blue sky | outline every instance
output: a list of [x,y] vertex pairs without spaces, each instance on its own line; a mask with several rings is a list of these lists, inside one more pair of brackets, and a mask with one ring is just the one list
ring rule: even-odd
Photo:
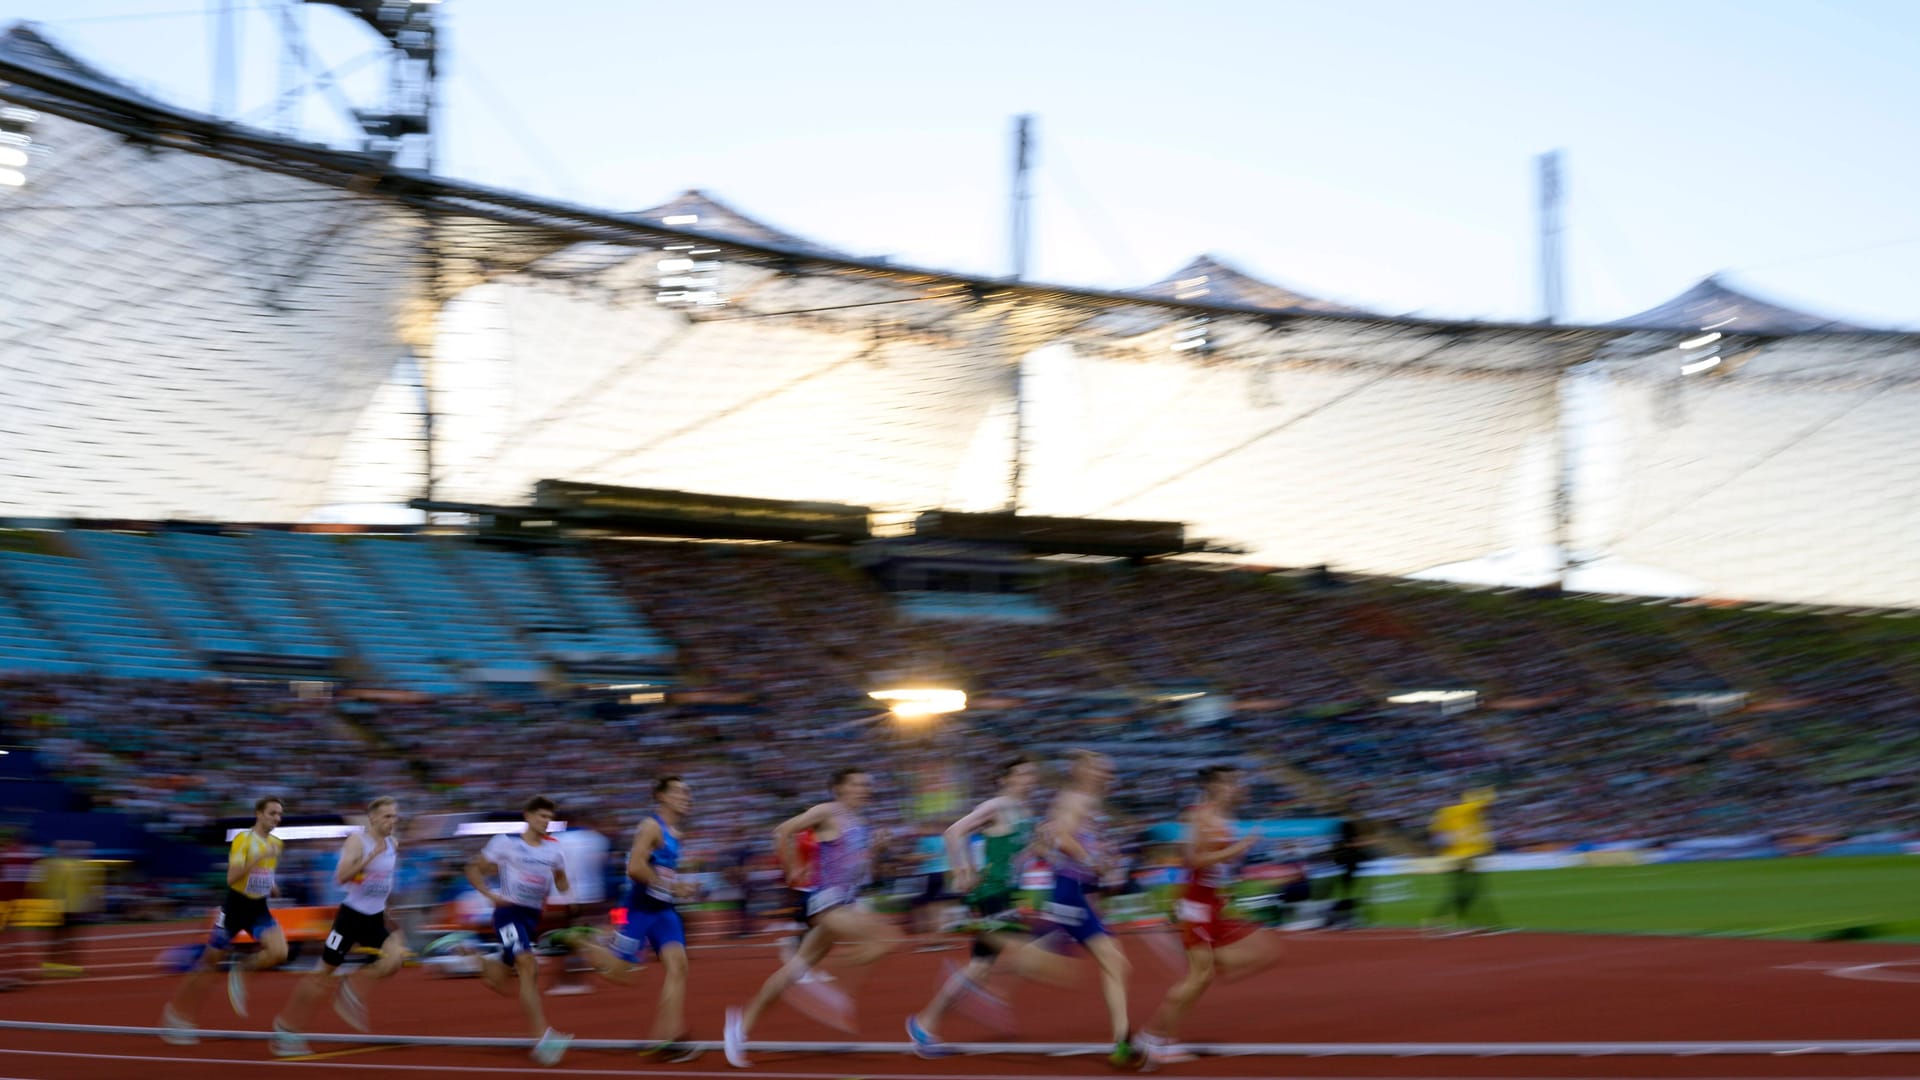
[[[1105,287],[1144,284],[1206,250],[1290,287],[1381,311],[1523,319],[1537,314],[1533,236],[1533,156],[1558,147],[1567,153],[1569,313],[1578,320],[1613,319],[1664,300],[1710,272],[1766,297],[1874,325],[1920,326],[1920,120],[1920,3],[1753,0],[1402,3],[1166,2],[787,3],[675,4],[636,0],[447,0],[441,172],[615,209],[639,209],[698,186],[771,223],[844,250],[973,272],[1005,272],[1008,137],[1013,114],[1038,115],[1034,278]],[[214,0],[0,0],[0,20],[33,19],[80,56],[171,101],[206,110],[213,92]],[[270,122],[281,44],[263,0],[235,0],[243,59],[236,113]],[[304,9],[315,54],[329,67],[371,50],[374,38],[340,10]],[[341,130],[318,98],[304,110],[310,134]],[[364,101],[375,91],[364,70],[345,87]]]

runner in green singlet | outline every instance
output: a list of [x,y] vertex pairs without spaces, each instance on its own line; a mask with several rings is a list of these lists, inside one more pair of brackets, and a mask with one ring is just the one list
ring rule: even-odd
[[[1015,757],[999,770],[1000,792],[944,831],[957,890],[963,890],[973,918],[959,928],[974,934],[972,960],[952,974],[928,1006],[905,1023],[918,1055],[924,1058],[943,1057],[950,1052],[937,1033],[941,1018],[956,1001],[967,999],[980,1003],[993,1015],[989,1022],[1010,1017],[1004,1003],[984,988],[984,979],[1003,955],[1016,973],[1027,978],[1061,985],[1070,978],[1066,959],[1033,947],[1031,932],[1017,911],[1023,858],[1033,839],[1035,821],[1026,803],[1038,780],[1038,767],[1027,757]],[[976,869],[970,848],[973,835],[984,837],[983,863]]]

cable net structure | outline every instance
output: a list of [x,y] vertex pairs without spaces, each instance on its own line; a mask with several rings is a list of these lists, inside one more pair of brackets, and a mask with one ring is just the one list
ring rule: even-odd
[[[1586,472],[1573,519],[1575,547],[1678,573],[1702,584],[1698,591],[1722,596],[1868,606],[1914,607],[1920,601],[1920,455],[1910,433],[1920,406],[1920,346],[1899,335],[1801,335],[1766,341],[1735,341],[1707,360],[1687,360],[1688,350],[1651,348],[1659,342],[1623,338],[1575,378],[1593,393],[1588,453],[1574,463]],[[1717,360],[1716,367],[1697,375],[1681,374],[1689,367]]]
[[379,157],[300,144],[172,109],[85,68],[27,28],[0,40],[0,102],[32,114],[25,182],[0,189],[0,246],[21,270],[0,280],[0,516],[295,521],[431,496],[444,502],[519,506],[542,478],[849,504],[902,513],[939,508],[1177,521],[1264,564],[1491,580],[1544,551],[1550,564],[1650,566],[1720,596],[1882,606],[1920,606],[1920,524],[1908,507],[1920,460],[1899,438],[1915,338],[1863,333],[1728,336],[1703,371],[1693,329],[1569,328],[1384,318],[1313,302],[1263,307],[1242,288],[1211,293],[1203,273],[1170,290],[1117,294],[981,279],[849,257],[711,212],[620,216],[398,170]]

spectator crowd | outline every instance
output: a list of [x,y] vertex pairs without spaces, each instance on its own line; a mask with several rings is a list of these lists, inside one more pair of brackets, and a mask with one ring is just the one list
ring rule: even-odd
[[[533,699],[294,691],[287,682],[135,683],[69,679],[0,681],[0,725],[92,805],[135,815],[156,832],[197,838],[265,793],[285,797],[290,814],[350,812],[378,794],[398,795],[410,816],[509,812],[539,791],[624,844],[658,774],[685,776],[697,798],[691,860],[737,867],[778,820],[821,798],[834,768],[859,764],[875,775],[877,823],[903,838],[902,848],[985,793],[994,764],[1018,752],[1053,758],[1070,746],[1100,746],[1118,760],[1112,831],[1126,837],[1174,815],[1198,764],[1238,759],[1256,776],[1250,816],[1358,816],[1414,841],[1435,808],[1480,783],[1499,788],[1498,839],[1509,849],[1751,833],[1816,840],[1866,835],[1920,836],[1920,730],[1909,718],[1920,653],[1891,622],[1766,612],[1684,610],[1186,565],[1067,565],[1040,577],[1033,597],[1057,615],[1047,624],[909,620],[843,553],[764,546],[610,543],[594,548],[602,565],[679,652],[677,686],[663,698],[582,691]],[[912,724],[891,719],[865,692],[898,683],[954,683],[973,696],[965,714]],[[1456,691],[1455,702],[1391,699],[1436,689]]]

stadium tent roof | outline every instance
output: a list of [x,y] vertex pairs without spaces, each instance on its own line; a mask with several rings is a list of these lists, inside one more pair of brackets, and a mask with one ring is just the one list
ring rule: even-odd
[[652,224],[690,226],[704,233],[746,243],[769,245],[829,258],[846,258],[847,253],[805,239],[752,218],[714,197],[697,189],[690,189],[661,205],[629,215],[634,219]]
[[1757,334],[1842,333],[1868,332],[1864,328],[1760,299],[1729,287],[1714,274],[1667,302],[1607,325],[1639,329],[1699,331],[1719,330],[1726,334],[1745,333]]
[[[162,103],[108,77],[54,45],[28,22],[13,23],[0,40],[0,83],[9,98],[138,140],[397,201],[424,211],[471,213],[469,224],[492,222],[501,226],[483,245],[452,252],[480,274],[534,262],[551,251],[521,252],[531,233],[510,226],[533,226],[576,240],[677,243],[692,240],[721,245],[730,259],[748,259],[777,270],[811,269],[834,272],[840,278],[914,287],[952,287],[1013,300],[1075,304],[1083,309],[1274,315],[1346,321],[1397,332],[1487,333],[1503,339],[1522,334],[1539,342],[1602,344],[1639,329],[1624,323],[1586,326],[1376,315],[1266,284],[1209,256],[1200,257],[1251,284],[1244,295],[1182,298],[1154,290],[1112,291],[966,275],[875,258],[852,257],[755,221],[704,193],[690,192],[652,210],[621,214],[393,168],[379,155],[296,141]],[[655,225],[655,214],[691,196],[737,235],[696,227]],[[1920,335],[1889,331],[1854,332],[1920,341]],[[1276,306],[1279,294],[1302,299],[1300,305]]]
[[304,143],[157,102],[101,75],[56,47],[28,23],[16,23],[0,42],[0,80],[9,98],[131,139],[286,175],[439,214],[471,214],[468,224],[493,223],[500,227],[484,238],[475,231],[456,254],[478,273],[498,272],[501,262],[518,267],[551,253],[520,250],[533,234],[513,226],[532,226],[561,241],[674,244],[698,240],[721,247],[730,261],[750,261],[776,270],[829,272],[848,284],[863,282],[898,287],[964,289],[977,299],[992,296],[1015,302],[1069,304],[1087,313],[1097,310],[1236,313],[1336,319],[1403,331],[1444,330],[1514,333],[1563,343],[1577,336],[1594,343],[1623,335],[1622,329],[1403,317],[1385,318],[1318,301],[1315,309],[1285,308],[1216,296],[1183,300],[1146,291],[1112,291],[966,275],[875,258],[852,257],[760,224],[702,193],[702,205],[718,208],[720,224],[735,226],[735,236],[706,228],[655,224],[652,211],[623,214],[393,168],[379,155]]
[[1223,303],[1252,308],[1301,312],[1309,311],[1361,314],[1362,310],[1313,297],[1260,279],[1211,254],[1201,254],[1171,275],[1140,290],[1143,295],[1185,300]]
[[0,189],[0,249],[33,272],[0,276],[0,514],[297,521],[327,506],[404,504],[431,466],[439,499],[513,504],[542,478],[865,505],[889,512],[1003,508],[1017,444],[1023,513],[1185,521],[1192,536],[1236,543],[1257,563],[1403,575],[1538,544],[1557,501],[1552,448],[1563,443],[1566,372],[1605,369],[1617,488],[1634,496],[1600,515],[1571,500],[1575,549],[1698,578],[1717,596],[1920,607],[1920,507],[1904,497],[1920,484],[1909,419],[1920,402],[1920,335],[1880,332],[1729,335],[1701,375],[1695,325],[1656,330],[1397,318],[1284,305],[1255,278],[1196,298],[1018,283],[834,254],[702,199],[711,219],[690,228],[396,169],[381,156],[301,143],[152,102],[15,27],[0,44],[0,97],[40,112],[34,142],[49,147],[24,186]]

